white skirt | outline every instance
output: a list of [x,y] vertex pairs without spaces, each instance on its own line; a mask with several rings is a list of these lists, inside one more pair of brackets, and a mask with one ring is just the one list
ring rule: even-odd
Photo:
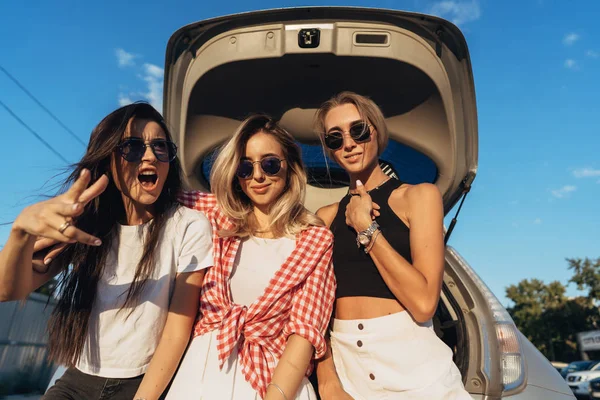
[[[203,335],[193,338],[186,352],[166,398],[168,400],[260,400],[260,396],[245,379],[242,370],[241,365],[238,361],[237,346],[224,364],[223,369],[219,369],[217,342],[218,330],[214,330]],[[305,377],[301,383],[296,396],[289,399],[304,400],[317,400],[316,396],[311,383]]]
[[334,363],[344,390],[356,400],[473,400],[464,388],[459,370],[453,362],[451,349],[436,336],[431,321],[421,325],[414,321],[407,311],[372,319],[358,320],[334,320],[331,335],[331,344]]

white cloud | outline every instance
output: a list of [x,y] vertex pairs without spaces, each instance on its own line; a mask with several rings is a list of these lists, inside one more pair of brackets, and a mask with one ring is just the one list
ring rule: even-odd
[[149,63],[144,63],[141,67],[135,68],[139,70],[137,76],[138,78],[145,83],[145,89],[140,89],[136,91],[130,91],[125,94],[126,87],[122,85],[119,85],[118,104],[122,106],[133,103],[134,100],[143,100],[148,102],[160,112],[162,113],[164,72],[164,69],[156,65]]
[[537,218],[532,222],[535,224],[540,224],[542,223],[542,219],[541,218]]
[[153,64],[145,63],[143,66],[145,71],[148,76],[153,76],[151,77],[162,79],[164,73],[164,69],[160,67]]
[[162,113],[164,72],[163,68],[157,66],[153,64],[146,63],[143,67],[145,73],[143,77],[147,84],[147,92],[144,93],[145,98],[160,112]]
[[597,59],[595,58],[600,58],[600,53],[596,51],[592,50],[588,50],[586,53],[586,56],[592,58]]
[[512,200],[511,202],[510,200],[510,205],[515,205],[519,204],[519,201],[517,200]]
[[115,55],[116,55],[119,67],[121,67],[134,66],[135,64],[134,60],[137,56],[133,54],[128,52],[121,48],[119,48],[115,50]]
[[573,172],[573,176],[577,178],[596,177],[600,176],[600,170],[587,167],[585,168],[579,168],[574,170]]
[[570,46],[572,45],[580,39],[580,37],[578,34],[574,33],[568,33],[568,34],[564,36],[563,41],[562,41],[564,45]]
[[433,4],[429,11],[429,13],[449,20],[458,25],[477,20],[481,17],[481,8],[478,0],[458,1],[453,1],[447,0],[445,1],[441,1]]
[[563,188],[552,190],[551,192],[554,197],[559,198],[563,198],[568,197],[570,193],[575,191],[576,190],[576,186],[570,185],[566,185],[562,187]]
[[125,106],[129,104],[133,103],[133,101],[129,96],[122,93],[119,93],[118,101],[120,106]]
[[573,69],[573,70],[578,68],[578,65],[576,61],[572,59],[568,59],[564,61],[564,66],[569,69]]

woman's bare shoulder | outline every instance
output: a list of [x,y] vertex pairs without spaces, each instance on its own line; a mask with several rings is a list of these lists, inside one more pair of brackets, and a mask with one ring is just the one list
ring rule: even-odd
[[330,226],[334,219],[339,207],[339,202],[335,202],[337,203],[330,204],[322,207],[317,210],[316,215],[322,219],[328,228]]
[[403,184],[394,190],[389,198],[394,201],[417,202],[426,199],[441,197],[439,189],[436,185],[429,183],[422,183],[418,184]]
[[393,191],[389,199],[389,205],[399,218],[403,220],[406,225],[410,227],[411,215],[420,209],[430,209],[440,206],[442,201],[440,191],[436,185],[429,183],[421,183],[419,184],[404,184]]

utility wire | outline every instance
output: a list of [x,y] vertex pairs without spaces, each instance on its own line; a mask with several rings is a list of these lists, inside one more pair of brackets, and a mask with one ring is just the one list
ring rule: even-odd
[[0,106],[6,109],[6,111],[31,133],[47,148],[68,165],[71,163],[65,158],[47,142],[36,132],[30,127],[20,118],[5,104],[0,100]]
[[51,117],[63,128],[77,141],[83,146],[86,147],[86,145],[82,139],[81,139],[70,129],[54,114],[46,107],[28,90],[13,76],[0,64],[0,70],[10,79],[22,90],[41,108]]

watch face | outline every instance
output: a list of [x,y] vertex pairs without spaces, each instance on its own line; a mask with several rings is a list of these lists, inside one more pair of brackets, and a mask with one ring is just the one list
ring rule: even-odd
[[370,238],[366,235],[364,234],[360,234],[358,238],[359,242],[364,246],[365,246],[370,243]]

